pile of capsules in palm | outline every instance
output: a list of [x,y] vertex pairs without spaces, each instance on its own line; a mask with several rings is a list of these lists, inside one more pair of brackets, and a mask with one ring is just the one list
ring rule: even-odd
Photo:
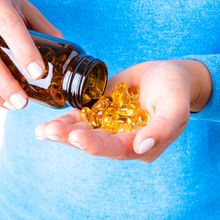
[[126,132],[128,133],[133,131],[139,126],[146,126],[149,122],[149,115],[147,111],[143,109],[141,109],[139,99],[140,93],[139,88],[135,86],[127,87],[126,83],[122,82],[117,85],[117,86],[113,92],[109,95],[104,95],[90,108],[86,107],[82,108],[81,112],[81,116],[83,120],[88,121],[90,127],[94,129],[99,128],[105,129],[107,131],[116,133],[119,132]]

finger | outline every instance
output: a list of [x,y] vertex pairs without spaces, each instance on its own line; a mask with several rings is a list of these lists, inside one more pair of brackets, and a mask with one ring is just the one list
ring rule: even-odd
[[156,110],[149,124],[139,130],[134,140],[134,150],[137,154],[144,155],[147,161],[151,161],[157,158],[166,148],[171,142],[175,140],[178,136],[185,128],[188,121],[189,115],[189,102],[182,100],[178,103],[177,101],[180,97],[174,93],[173,95],[169,95],[169,99],[164,99],[156,106]]
[[107,132],[101,129],[91,129],[87,122],[82,121],[79,110],[74,110],[74,111],[63,116],[57,118],[52,121],[37,127],[35,133],[37,139],[44,140],[50,140],[67,144],[86,151],[87,153],[98,156],[102,156],[109,157],[115,159],[131,159],[140,158],[140,156],[135,154],[132,147],[135,133],[128,134],[126,133],[119,133],[115,134]]
[[72,124],[66,123],[59,121],[54,120],[54,121],[46,123],[46,124],[39,126],[35,129],[36,138],[42,140],[49,140],[64,143],[68,143],[67,138],[68,138],[68,134],[73,130],[81,128],[85,128],[87,129],[89,128],[87,123],[85,122],[78,123]]
[[53,120],[54,121],[59,121],[65,123],[71,124],[76,123],[82,121],[81,115],[80,114],[80,110],[76,109],[73,110],[73,111],[65,115],[59,117]]
[[57,120],[53,120],[55,121],[50,122],[38,127],[36,130],[36,137],[39,139],[50,140],[63,143],[68,144],[76,148],[83,150],[92,155],[110,157],[116,159],[129,159],[131,154],[134,154],[132,146],[134,134],[128,134],[124,133],[116,134],[108,133],[101,129],[92,129],[89,127],[87,122],[79,122],[72,124]]
[[9,102],[5,101],[3,101],[3,103],[1,105],[2,108],[9,110],[15,110],[15,109]]
[[1,98],[7,102],[3,105],[6,107],[10,107],[10,106],[14,109],[21,109],[25,107],[27,103],[27,96],[19,84],[12,76],[8,69],[5,65],[1,59],[0,61],[0,90]]
[[[49,136],[57,136],[63,139],[65,139],[65,137],[67,134],[67,132],[70,132],[68,124],[69,125],[74,124],[79,122],[83,120],[82,119],[80,115],[80,111],[76,109],[72,111],[72,112],[65,115],[57,118],[49,122],[43,124],[39,126],[35,129],[35,134],[36,138],[41,140],[46,139],[47,139],[47,134],[49,134]],[[46,131],[47,129],[47,133],[46,135]]]
[[15,110],[13,106],[2,98],[0,96],[0,104],[1,108],[3,108],[9,110]]
[[134,159],[135,159],[133,154],[134,154],[132,147],[133,140],[134,138],[134,134],[128,134],[124,133],[118,134],[113,134],[109,132],[105,132],[104,130],[100,129],[75,129],[70,132],[68,136],[68,143],[75,147],[85,151],[90,154],[95,156],[99,156],[106,157],[114,159],[130,159],[132,154],[133,158]]
[[27,1],[24,2],[23,10],[22,10],[24,14],[26,19],[27,19],[29,24],[33,30],[57,37],[59,38],[63,38],[63,37],[62,33],[49,22],[39,11],[39,10],[30,3]]
[[12,52],[18,62],[24,70],[29,76],[29,77],[33,79],[37,79],[41,77],[43,73],[45,66],[40,54],[35,45],[29,34],[23,21],[14,8],[5,1],[0,1],[0,35],[5,41]]

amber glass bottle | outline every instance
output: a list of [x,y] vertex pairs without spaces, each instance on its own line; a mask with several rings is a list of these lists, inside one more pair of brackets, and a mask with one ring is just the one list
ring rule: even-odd
[[0,56],[15,78],[20,84],[30,98],[54,108],[62,108],[70,105],[81,110],[82,107],[90,107],[103,95],[106,85],[108,76],[107,75],[107,67],[101,60],[88,56],[82,48],[76,44],[68,41],[31,31],[31,35],[43,58],[46,67],[44,77],[38,80],[30,80],[17,62],[6,44],[2,38],[0,38]]

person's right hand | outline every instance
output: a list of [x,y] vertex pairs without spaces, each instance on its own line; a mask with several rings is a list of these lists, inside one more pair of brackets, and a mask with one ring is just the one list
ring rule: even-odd
[[[32,4],[25,0],[0,0],[0,35],[4,40],[12,52],[16,59],[27,74],[31,79],[38,79],[42,76],[45,66],[40,54],[33,41],[27,29],[28,28],[47,34],[58,37],[62,37],[62,34],[50,23],[46,19]],[[23,90],[19,83],[15,80],[6,66],[0,58],[0,106],[6,108],[15,110],[16,109],[21,109],[26,106],[28,98],[26,94]]]

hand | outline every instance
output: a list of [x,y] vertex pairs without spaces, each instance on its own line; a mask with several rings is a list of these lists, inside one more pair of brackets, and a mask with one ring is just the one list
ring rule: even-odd
[[150,113],[150,123],[146,126],[138,129],[134,132],[130,133],[119,133],[115,134],[109,133],[101,129],[90,129],[87,122],[82,121],[79,110],[75,110],[70,113],[38,127],[36,130],[36,137],[40,139],[46,139],[61,142],[85,151],[90,154],[98,156],[103,156],[115,159],[137,159],[149,162],[154,160],[182,133],[186,126],[190,115],[190,111],[197,112],[201,110],[207,103],[211,94],[212,86],[210,74],[202,63],[195,61],[157,61],[153,62],[143,63],[132,67],[118,74],[109,81],[106,93],[111,92],[120,81],[126,82],[128,86],[133,85],[140,87],[140,100],[142,107]]
[[[31,79],[38,79],[42,76],[44,68],[45,68],[44,63],[39,52],[31,38],[28,32],[27,27],[35,30],[41,32],[58,37],[62,37],[62,34],[46,20],[40,12],[31,4],[25,0],[0,0],[0,36],[2,37],[9,47],[19,63],[27,73]],[[27,103],[27,96],[20,85],[13,77],[1,59],[0,62],[0,106],[5,107],[11,109],[20,109],[24,107]]]

